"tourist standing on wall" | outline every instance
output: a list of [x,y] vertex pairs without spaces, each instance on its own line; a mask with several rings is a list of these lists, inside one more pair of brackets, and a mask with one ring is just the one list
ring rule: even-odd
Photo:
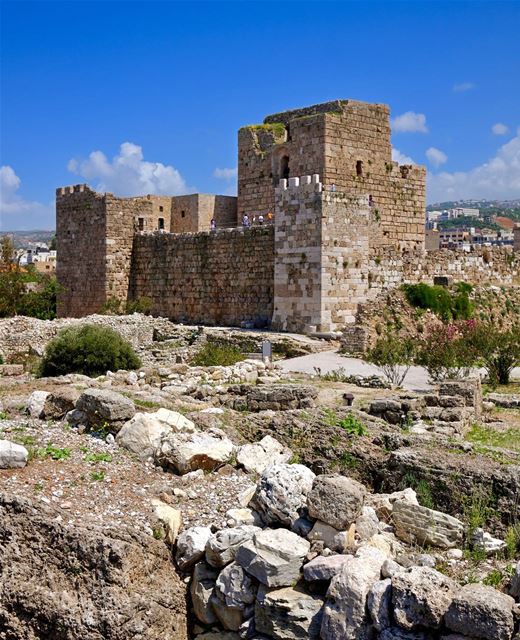
[[273,215],[271,211],[270,210],[267,214],[267,220],[268,224],[271,224],[273,221]]
[[250,227],[250,222],[249,218],[247,214],[244,214],[242,219],[242,223],[243,227]]
[[216,226],[216,220],[213,218],[212,217],[210,224],[210,229],[213,231],[215,231],[217,227]]

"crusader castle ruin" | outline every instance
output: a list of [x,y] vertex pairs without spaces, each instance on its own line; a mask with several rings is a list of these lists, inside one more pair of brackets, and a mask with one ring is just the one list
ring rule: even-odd
[[[238,131],[238,197],[204,194],[119,198],[110,193],[100,194],[83,185],[56,189],[58,265],[57,277],[64,290],[59,299],[59,316],[82,316],[99,311],[110,300],[125,301],[146,297],[152,300],[152,313],[187,323],[238,325],[245,323],[298,332],[334,332],[354,322],[359,305],[404,282],[432,281],[435,276],[450,276],[475,282],[511,283],[517,275],[506,249],[468,253],[448,251],[424,252],[425,201],[425,168],[392,162],[388,106],[344,99],[267,116],[262,124],[243,127]],[[242,228],[242,215],[264,215],[273,212],[273,224]],[[215,219],[218,230],[210,231],[210,220]]]

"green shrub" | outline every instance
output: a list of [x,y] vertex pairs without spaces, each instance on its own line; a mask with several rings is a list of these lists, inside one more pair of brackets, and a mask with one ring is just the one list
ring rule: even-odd
[[472,289],[471,285],[460,281],[455,287],[455,292],[453,293],[445,287],[423,283],[404,285],[403,288],[408,302],[414,307],[434,312],[445,322],[456,320],[468,319],[472,316],[473,310],[473,306],[469,298]]
[[215,343],[211,342],[207,342],[194,357],[190,363],[194,366],[230,366],[244,359],[244,355],[236,346]]
[[338,426],[345,430],[349,435],[362,436],[367,434],[367,430],[364,424],[353,414],[349,413],[347,416],[338,422]]
[[48,344],[40,366],[40,376],[55,376],[70,373],[79,373],[90,376],[95,376],[105,374],[107,370],[134,369],[140,367],[140,360],[129,343],[122,338],[120,334],[110,328],[87,324],[79,327],[74,327],[63,330]]
[[483,323],[475,326],[469,338],[474,349],[478,351],[483,365],[486,369],[491,383],[505,385],[509,384],[510,375],[514,367],[520,365],[520,323],[510,329],[501,329],[492,323]]
[[126,303],[126,313],[128,314],[137,313],[148,314],[152,311],[153,302],[151,298],[142,296],[135,300],[131,300]]

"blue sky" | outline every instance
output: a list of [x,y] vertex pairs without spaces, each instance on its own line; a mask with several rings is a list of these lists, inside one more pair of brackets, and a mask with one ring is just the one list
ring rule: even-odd
[[269,113],[337,98],[349,98],[389,104],[394,118],[393,144],[397,158],[408,158],[429,168],[428,201],[451,197],[520,197],[520,2],[240,2],[100,1],[32,2],[1,0],[1,172],[0,229],[53,228],[54,187],[83,182],[124,195],[141,192],[176,193],[191,191],[235,193],[236,131],[242,125],[259,122]]

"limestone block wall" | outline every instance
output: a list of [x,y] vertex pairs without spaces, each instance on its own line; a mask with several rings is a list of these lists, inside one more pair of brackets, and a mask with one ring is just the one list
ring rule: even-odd
[[273,309],[274,252],[274,231],[272,227],[258,227],[245,230],[241,228],[191,234],[137,234],[134,239],[132,267],[129,290],[130,298],[135,299],[144,296],[152,299],[152,313],[180,322],[237,326],[246,320],[264,326],[270,322]]
[[444,249],[426,252],[420,251],[402,253],[389,250],[382,250],[363,265],[364,278],[369,284],[366,294],[366,300],[373,300],[383,291],[408,283],[426,282],[432,284],[435,276],[447,276],[454,281],[466,281],[476,285],[511,285],[520,284],[520,259],[511,247],[474,247],[471,252]]
[[362,269],[367,258],[369,247],[370,214],[368,196],[362,198],[337,192],[324,192],[318,175],[282,180],[276,192],[275,217],[275,271],[273,328],[294,331],[311,331],[329,332],[340,328],[346,323],[353,321],[359,303],[365,300],[367,285]]
[[514,251],[520,253],[520,224],[518,223],[517,223],[514,228]]

